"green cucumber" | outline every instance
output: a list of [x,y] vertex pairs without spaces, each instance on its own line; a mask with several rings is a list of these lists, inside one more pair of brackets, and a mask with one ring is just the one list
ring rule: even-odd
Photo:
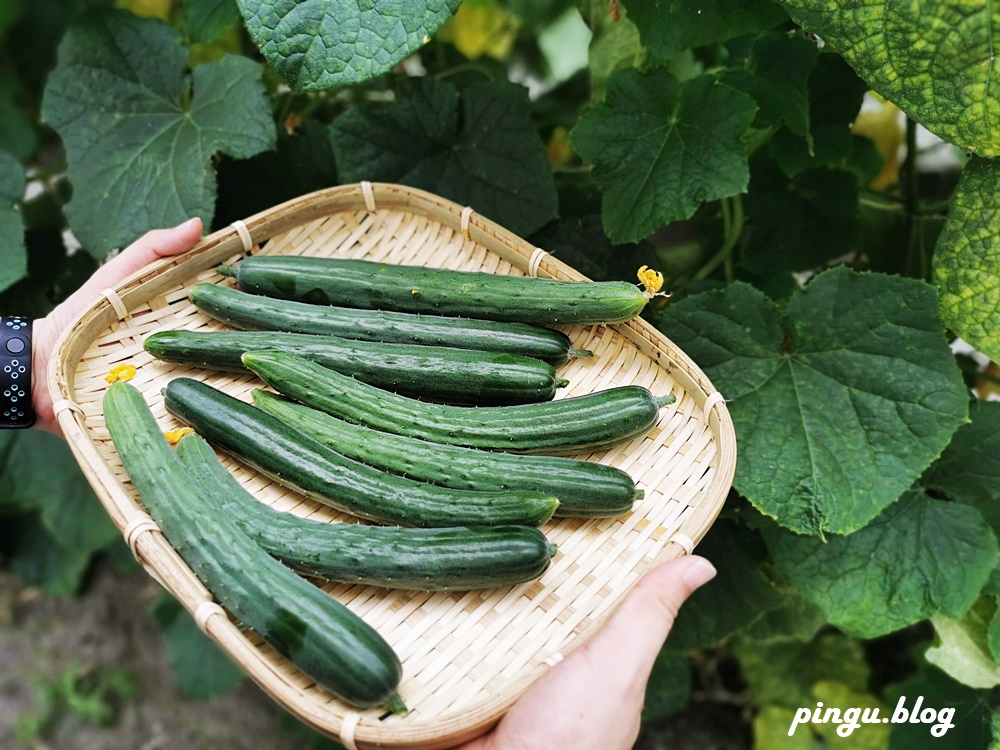
[[189,292],[189,300],[203,312],[233,328],[249,330],[271,330],[305,334],[333,335],[348,339],[415,345],[439,346],[511,353],[536,358],[557,366],[564,364],[572,357],[593,355],[590,351],[573,349],[567,334],[546,327],[521,323],[429,315],[317,305],[250,294],[221,285],[202,282],[194,285]]
[[608,517],[620,515],[630,510],[635,499],[641,495],[630,476],[619,469],[596,462],[554,456],[518,455],[429,442],[415,438],[378,431],[340,419],[267,391],[256,389],[251,393],[254,404],[336,451],[378,468],[415,479],[456,488],[486,491],[531,490],[553,495],[561,499],[556,515],[578,517]]
[[311,303],[530,323],[538,325],[575,325],[624,322],[640,314],[652,295],[636,285],[621,281],[594,282],[587,281],[574,282],[540,278],[381,263],[363,260],[292,256],[254,256],[245,259],[234,268],[221,266],[218,273],[234,277],[241,289],[256,294]]
[[280,561],[303,572],[336,581],[424,591],[463,590],[511,585],[539,578],[548,567],[556,549],[538,528],[523,526],[424,528],[387,527],[314,521],[277,511],[254,499],[222,465],[210,445],[198,434],[188,434],[179,441],[177,454],[208,502],[230,514],[235,524]]
[[275,351],[246,352],[243,358],[244,364],[278,392],[312,407],[349,421],[383,431],[451,445],[515,452],[581,453],[605,448],[644,434],[657,422],[660,407],[676,400],[672,394],[659,399],[642,386],[621,386],[586,395],[541,403],[505,406],[467,407],[427,403],[378,389],[317,365],[293,354]]
[[384,472],[344,456],[309,438],[275,417],[203,383],[187,378],[175,378],[163,389],[167,410],[192,427],[212,444],[242,460],[278,482],[330,506],[369,520],[410,526],[515,525],[539,525],[550,518],[559,504],[556,498],[536,492],[477,492],[441,487]]
[[226,609],[309,676],[347,702],[364,708],[386,704],[396,711],[406,711],[396,691],[403,674],[398,656],[377,632],[346,607],[270,556],[233,523],[227,514],[209,506],[164,437],[141,393],[133,386],[120,380],[109,387],[103,402],[108,429],[126,471],[150,515],[179,554]]
[[192,366],[234,371],[243,370],[241,355],[249,350],[270,349],[294,353],[380,388],[423,398],[459,403],[514,404],[551,400],[557,389],[569,382],[557,377],[553,366],[540,360],[513,354],[428,346],[415,346],[349,340],[337,337],[277,332],[216,331],[206,332],[172,330],[154,333],[145,339],[144,348],[158,359]]

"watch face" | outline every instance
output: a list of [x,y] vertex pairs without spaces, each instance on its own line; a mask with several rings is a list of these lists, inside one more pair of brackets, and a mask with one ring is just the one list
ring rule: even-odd
[[30,427],[35,421],[31,400],[31,365],[30,358],[31,352],[30,323],[28,319],[16,316],[3,317],[0,326],[0,394],[0,426],[17,428]]

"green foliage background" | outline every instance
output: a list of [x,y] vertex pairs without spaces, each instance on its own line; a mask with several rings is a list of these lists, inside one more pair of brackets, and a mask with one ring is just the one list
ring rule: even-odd
[[[645,314],[699,363],[728,401],[741,447],[734,488],[722,517],[699,549],[718,565],[720,577],[686,606],[653,674],[645,714],[643,743],[678,716],[710,714],[740,726],[758,747],[811,747],[834,741],[825,728],[788,739],[787,728],[799,705],[892,706],[898,695],[926,694],[928,706],[957,706],[962,748],[987,747],[1000,677],[1000,505],[1000,407],[993,403],[1000,350],[1000,104],[995,89],[1000,8],[948,0],[914,4],[825,0],[543,0],[432,0],[387,6],[338,0],[121,0],[11,0],[0,12],[0,312],[43,316],[112,253],[147,230],[198,215],[213,229],[310,190],[363,179],[402,182],[469,204],[596,278],[631,279],[641,263],[663,270],[672,297]],[[120,542],[63,445],[45,434],[0,432],[0,556],[23,580],[64,596],[78,592],[96,555],[120,553]],[[232,685],[237,676],[213,671],[213,650],[166,601],[155,609],[177,669],[199,698]],[[920,748],[935,742],[928,732],[868,726],[864,747]]]

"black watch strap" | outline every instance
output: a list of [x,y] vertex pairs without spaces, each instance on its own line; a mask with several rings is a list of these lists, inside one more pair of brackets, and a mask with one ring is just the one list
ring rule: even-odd
[[31,383],[32,323],[30,319],[18,316],[3,316],[0,320],[0,429],[30,428],[35,422],[36,416],[32,406],[32,396]]

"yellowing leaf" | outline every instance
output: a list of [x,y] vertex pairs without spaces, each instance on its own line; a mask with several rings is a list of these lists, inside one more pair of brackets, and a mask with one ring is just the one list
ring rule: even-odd
[[156,18],[165,21],[169,21],[172,5],[172,0],[116,0],[115,7],[129,11],[135,15],[142,17],[147,17]]
[[883,101],[876,106],[860,112],[852,128],[853,133],[866,137],[873,141],[883,160],[882,168],[869,184],[870,189],[878,191],[885,190],[898,183],[900,170],[900,149],[905,139],[905,130],[903,125],[902,114],[898,107],[890,102]]
[[441,40],[452,43],[462,54],[471,59],[487,56],[504,60],[510,52],[518,32],[519,21],[508,13],[496,2],[465,2],[458,9],[454,16],[443,25],[436,36]]

